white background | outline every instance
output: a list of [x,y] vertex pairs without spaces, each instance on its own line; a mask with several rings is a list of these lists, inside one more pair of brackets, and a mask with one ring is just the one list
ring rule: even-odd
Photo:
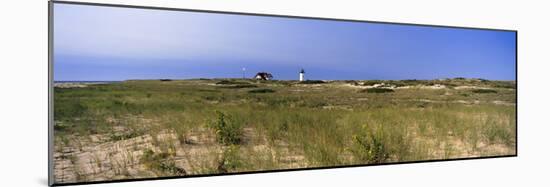
[[[396,186],[521,186],[525,185],[550,186],[548,181],[550,170],[549,154],[550,145],[549,94],[550,40],[549,13],[550,7],[542,1],[484,1],[464,0],[453,2],[437,0],[368,1],[364,0],[351,1],[335,0],[328,1],[314,0],[178,0],[151,1],[141,0],[89,0],[96,2],[213,10],[305,16],[398,22],[508,29],[519,30],[518,38],[519,88],[519,156],[512,158],[490,159],[368,167],[227,176],[94,185],[95,186],[288,186],[362,186],[373,185]],[[26,1],[20,0],[9,0],[1,2],[0,9],[0,181],[0,186],[47,186],[47,0]]]

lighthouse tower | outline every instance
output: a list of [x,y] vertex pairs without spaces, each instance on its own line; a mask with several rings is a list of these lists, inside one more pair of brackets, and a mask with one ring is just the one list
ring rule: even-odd
[[304,81],[305,79],[305,73],[304,69],[301,69],[300,73],[299,71],[299,79],[300,81]]

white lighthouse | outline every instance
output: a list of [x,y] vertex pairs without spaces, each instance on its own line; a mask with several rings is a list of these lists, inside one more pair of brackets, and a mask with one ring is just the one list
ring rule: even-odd
[[300,73],[299,71],[299,79],[300,81],[304,81],[305,79],[305,73],[304,69],[301,69]]

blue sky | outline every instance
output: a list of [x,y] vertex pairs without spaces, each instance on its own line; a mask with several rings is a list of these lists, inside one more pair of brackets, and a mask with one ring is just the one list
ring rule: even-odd
[[515,52],[516,40],[514,32],[433,27],[372,23],[347,22],[320,20],[205,13],[91,6],[82,5],[54,4],[54,81],[94,81],[139,79],[241,78],[242,68],[246,68],[246,77],[252,77],[256,72],[265,71],[272,73],[275,79],[296,80],[301,67],[306,70],[306,79],[335,80],[400,79],[431,79],[461,77],[497,80],[515,80]]

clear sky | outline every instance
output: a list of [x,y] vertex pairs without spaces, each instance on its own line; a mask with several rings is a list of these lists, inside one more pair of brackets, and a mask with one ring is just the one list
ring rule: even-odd
[[306,79],[333,80],[400,79],[431,79],[461,77],[497,80],[515,80],[516,37],[513,32],[370,23],[237,15],[142,9],[60,4],[54,4],[54,81],[95,81],[139,79],[241,78],[242,68],[246,68],[246,77],[252,77],[256,72],[265,71],[272,73],[275,79],[297,79],[301,67],[306,70]]

